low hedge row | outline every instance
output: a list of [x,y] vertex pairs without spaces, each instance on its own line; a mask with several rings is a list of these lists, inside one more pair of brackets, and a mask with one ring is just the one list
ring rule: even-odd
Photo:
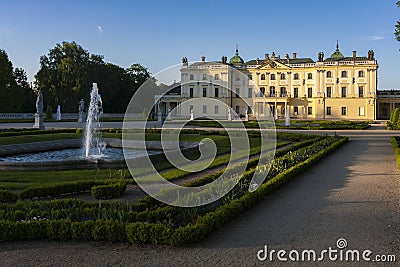
[[400,142],[400,138],[398,137],[390,137],[391,142],[398,165],[399,170],[400,168],[400,148],[399,144]]
[[0,202],[2,203],[6,203],[13,202],[17,201],[18,197],[18,195],[8,190],[0,189]]
[[91,193],[93,197],[97,199],[108,198],[113,198],[121,196],[125,191],[127,187],[125,182],[120,182],[118,183],[114,183],[106,185],[102,185],[94,186],[91,189]]
[[90,191],[92,187],[104,184],[103,182],[93,181],[78,181],[80,182],[69,183],[65,183],[48,186],[40,187],[29,187],[22,190],[19,196],[22,199],[45,198],[48,197],[55,197],[60,196],[66,194],[83,192]]
[[[150,196],[145,196],[147,197],[142,198],[136,203],[132,205],[132,211],[138,211],[136,212],[157,208],[161,203],[156,199]],[[275,151],[275,157],[279,157],[284,155],[290,152],[292,152],[310,145],[324,138],[321,136],[317,136],[317,137],[294,144],[286,148]],[[221,175],[225,170],[221,170],[192,181],[190,181],[183,186],[192,187],[201,186],[205,184],[209,183],[213,181]],[[247,161],[247,169],[253,168],[257,166],[259,158],[255,158]],[[238,167],[238,165],[242,165],[243,163],[231,167],[233,168]],[[298,133],[299,137],[302,135]]]
[[209,212],[203,216],[198,217],[195,223],[179,227],[175,229],[168,227],[164,224],[158,223],[139,222],[128,224],[126,228],[126,235],[128,240],[132,243],[154,243],[159,244],[182,245],[200,240],[208,234],[216,229],[221,227],[235,217],[243,213],[273,190],[278,188],[287,182],[293,177],[313,165],[334,150],[346,142],[348,138],[344,137],[302,162],[280,173],[260,186],[257,190],[251,193],[247,193],[241,197],[230,202],[216,209],[215,211]]
[[87,241],[91,240],[100,241],[106,241],[113,242],[126,241],[125,224],[121,222],[112,220],[98,220],[94,221],[72,222],[68,219],[62,219],[58,220],[50,220],[46,221],[42,220],[25,222],[0,221],[0,240],[3,241],[26,240],[33,240],[50,238],[50,239],[63,241],[70,240],[78,240]]
[[[3,211],[11,210],[22,215],[31,210],[52,214],[53,218],[39,216],[31,217],[24,221],[0,220],[0,240],[26,240],[48,238],[59,240],[106,240],[111,242],[128,240],[133,243],[145,243],[181,245],[199,240],[214,230],[220,227],[249,208],[274,189],[279,187],[291,178],[310,166],[345,142],[348,138],[342,138],[307,159],[284,171],[265,183],[257,190],[251,193],[246,193],[241,197],[228,202],[215,210],[203,213],[204,215],[195,217],[191,223],[173,227],[168,221],[168,217],[181,216],[190,213],[201,207],[185,209],[169,206],[152,211],[130,212],[127,218],[118,218],[117,213],[126,212],[126,205],[124,209],[123,203],[86,203],[76,200],[66,200],[18,202],[14,205],[0,204]],[[95,219],[100,217],[87,216],[86,207],[98,214],[105,212],[103,217],[112,219]],[[73,211],[82,215],[75,218],[69,214]],[[252,170],[248,170],[245,175],[251,175]],[[60,218],[54,214],[65,213]],[[158,222],[159,218],[165,218],[165,220]],[[103,206],[111,209],[104,210]]]
[[12,131],[0,132],[0,137],[16,136],[29,135],[51,134],[58,133],[75,133],[76,131],[76,129],[62,129],[44,130],[40,130],[28,129],[30,130],[25,130],[21,131],[21,130],[16,131]]

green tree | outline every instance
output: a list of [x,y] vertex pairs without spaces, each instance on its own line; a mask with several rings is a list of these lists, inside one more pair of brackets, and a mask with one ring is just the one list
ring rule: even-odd
[[[0,50],[0,112],[20,112],[23,103],[25,99],[25,94],[24,90],[22,86],[24,83],[24,77],[17,77],[19,79],[17,83],[15,73],[20,74],[22,70],[18,69],[14,72],[13,65],[9,59],[7,54],[4,50]],[[26,80],[26,74],[25,76],[25,82]]]
[[42,90],[45,103],[53,108],[60,104],[65,112],[77,112],[77,103],[82,97],[88,104],[90,90],[94,82],[98,83],[99,90],[102,97],[104,111],[108,113],[117,112],[124,112],[130,99],[139,86],[151,76],[147,69],[139,64],[133,64],[130,68],[126,69],[113,64],[104,62],[103,56],[91,54],[80,46],[74,42],[63,42],[50,50],[48,54],[40,58],[40,68],[35,77],[36,79],[35,83],[38,89]]
[[[400,20],[398,20],[395,26],[395,31],[394,33],[396,40],[400,42]],[[399,8],[400,6],[400,1],[399,0],[396,4]]]
[[45,103],[53,107],[53,108],[60,104],[66,112],[76,112],[76,107],[82,88],[89,87],[86,77],[88,65],[90,64],[90,53],[84,49],[79,45],[74,42],[62,42],[49,51],[48,55],[42,56],[40,59],[40,68],[35,77],[35,81],[37,88],[42,90]]

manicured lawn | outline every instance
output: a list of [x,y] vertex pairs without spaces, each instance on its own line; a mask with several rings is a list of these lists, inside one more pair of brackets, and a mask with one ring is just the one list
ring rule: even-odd
[[[19,189],[70,182],[97,180],[110,182],[119,180],[122,178],[127,179],[131,179],[130,172],[126,169],[121,170],[115,169],[101,169],[97,170],[78,170],[56,171],[0,171],[0,188],[13,189]],[[205,138],[210,138],[217,144],[217,156],[209,167],[210,168],[227,164],[230,158],[230,144],[229,137],[224,135],[210,135],[200,131],[198,134],[182,134],[180,140],[183,141],[200,141]],[[77,138],[81,135],[74,133],[50,133],[48,134],[11,136],[7,137],[0,137],[0,145],[43,141]],[[189,173],[174,168],[167,160],[155,162],[155,167],[159,170],[171,169],[162,173],[165,178],[170,180],[186,176]],[[250,148],[250,155],[257,155],[260,151],[260,139],[255,137],[249,138]],[[160,140],[160,134],[156,132],[147,134],[146,135],[147,140]],[[122,135],[110,132],[104,132],[102,137],[115,138],[120,138]],[[285,140],[277,141],[277,147],[288,144],[287,137]],[[189,159],[193,160],[198,158],[199,154],[193,153],[188,155]],[[237,158],[245,156],[248,152],[244,151],[236,154]],[[147,171],[138,169],[135,175],[140,176]]]
[[79,135],[78,135],[74,133],[57,133],[53,134],[49,133],[51,134],[31,135],[11,136],[5,137],[1,137],[0,140],[0,145],[18,144],[45,141],[57,140],[68,139],[74,139],[79,138]]
[[[330,129],[335,130],[356,129],[364,129],[368,128],[372,121],[348,121],[342,120],[338,121],[324,120],[292,120],[290,126],[284,126],[285,120],[276,120],[275,123],[275,128],[280,129],[306,129],[319,130]],[[200,120],[196,121],[192,121],[186,124],[190,126],[207,127],[214,127],[218,128],[221,127],[219,123],[211,120]],[[247,122],[243,122],[246,128],[259,128],[258,121],[249,121]],[[229,123],[229,127],[237,127],[242,123],[233,121],[234,122]],[[269,122],[262,122],[260,123],[265,123],[263,126],[267,128],[271,126]]]

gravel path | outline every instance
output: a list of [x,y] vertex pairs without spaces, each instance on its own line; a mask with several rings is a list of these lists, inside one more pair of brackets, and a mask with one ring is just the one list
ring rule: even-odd
[[[352,134],[350,142],[282,188],[272,193],[257,205],[201,242],[184,247],[177,248],[146,245],[142,246],[130,245],[126,243],[113,244],[98,242],[62,242],[46,241],[24,242],[0,242],[0,266],[217,266],[287,266],[276,259],[272,262],[259,262],[256,256],[258,251],[266,245],[271,249],[298,249],[313,249],[319,252],[330,247],[335,249],[337,239],[344,238],[348,241],[348,249],[371,250],[374,254],[395,254],[400,261],[400,225],[399,221],[400,203],[400,172],[397,168],[390,142],[386,134],[370,134]],[[315,263],[315,266],[366,266],[365,262],[349,264],[342,262]],[[310,262],[300,264],[295,262],[292,266],[314,266]],[[379,266],[397,266],[386,263]]]

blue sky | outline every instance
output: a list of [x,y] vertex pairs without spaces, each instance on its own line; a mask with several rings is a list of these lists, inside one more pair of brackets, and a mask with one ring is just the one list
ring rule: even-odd
[[395,1],[385,0],[355,0],[319,1],[315,0],[291,1],[208,1],[140,1],[74,1],[19,1],[0,1],[0,49],[5,49],[15,67],[23,67],[27,72],[30,81],[39,69],[39,59],[58,43],[65,41],[75,41],[91,53],[104,55],[106,61],[125,67],[137,62],[147,67],[153,74],[179,62],[184,55],[191,61],[199,60],[203,54],[207,60],[219,60],[224,55],[232,57],[237,43],[241,56],[246,60],[262,58],[265,53],[290,54],[297,52],[299,57],[311,57],[316,61],[318,52],[323,51],[327,57],[334,51],[337,39],[344,55],[350,56],[353,50],[357,50],[359,55],[367,55],[368,49],[373,49],[379,64],[379,89],[400,88],[399,74],[400,45],[394,38],[393,34],[395,22],[400,18],[400,8],[396,8]]

